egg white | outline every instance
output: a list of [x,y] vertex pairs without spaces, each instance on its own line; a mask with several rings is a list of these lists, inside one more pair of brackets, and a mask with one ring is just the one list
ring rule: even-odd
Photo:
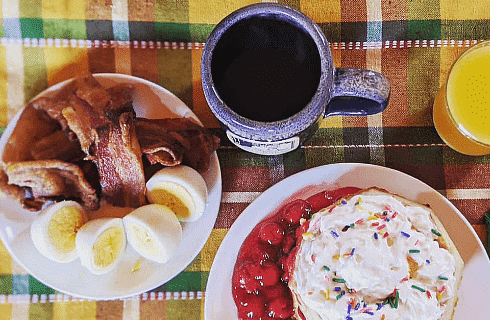
[[166,263],[175,253],[180,243],[182,236],[182,228],[177,218],[174,214],[168,207],[156,204],[151,204],[140,207],[123,218],[123,222],[125,227],[128,241],[138,254],[149,260],[159,263]]
[[[107,273],[114,269],[120,261],[125,251],[127,242],[125,229],[121,218],[101,218],[99,219],[91,220],[82,226],[77,233],[76,242],[76,249],[82,265],[86,267],[91,273],[98,275]],[[121,249],[117,256],[114,259],[111,264],[105,267],[100,267],[95,264],[94,246],[101,234],[112,227],[120,228],[122,232]]]
[[189,215],[184,217],[176,213],[179,220],[183,222],[193,222],[199,219],[203,214],[206,206],[207,196],[207,187],[205,181],[199,172],[192,168],[184,165],[178,165],[180,166],[166,167],[160,170],[151,177],[146,184],[147,190],[147,197],[150,203],[156,203],[156,200],[152,197],[151,192],[156,189],[164,189],[178,197],[190,210]]
[[81,205],[74,201],[69,200],[67,201],[62,201],[49,206],[39,213],[33,221],[30,228],[30,235],[35,248],[45,257],[56,262],[63,263],[69,263],[79,258],[75,247],[71,252],[65,252],[61,251],[53,245],[49,235],[49,225],[52,220],[54,215],[65,207],[74,207],[80,214],[84,223],[88,220],[87,213]]

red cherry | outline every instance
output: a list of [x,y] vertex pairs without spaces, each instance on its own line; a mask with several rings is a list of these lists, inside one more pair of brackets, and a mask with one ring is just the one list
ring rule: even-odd
[[250,253],[250,257],[251,259],[259,262],[271,260],[276,260],[278,255],[278,249],[270,245],[263,242],[260,242],[256,244],[255,250],[251,251]]
[[239,318],[240,320],[245,319],[260,319],[262,320],[265,316],[265,306],[263,297],[261,295],[249,294],[244,301],[240,301],[237,305]]
[[239,259],[247,259],[253,255],[257,250],[257,248],[260,242],[261,242],[259,238],[255,236],[252,237],[249,235],[242,245],[240,249],[239,255]]
[[271,286],[276,284],[279,280],[280,274],[279,270],[276,265],[273,262],[269,261],[264,261],[261,266],[260,270],[261,276],[260,274],[262,285],[265,286]]
[[286,319],[293,316],[294,314],[292,300],[285,297],[278,297],[268,303],[267,312],[268,316],[277,319]]
[[283,209],[282,216],[285,221],[291,225],[295,225],[299,224],[301,218],[307,218],[311,210],[310,205],[305,201],[301,199],[296,199],[298,200],[293,201],[286,205]]
[[238,282],[241,288],[244,288],[247,292],[251,293],[256,292],[260,289],[261,285],[260,281],[261,277],[261,266],[257,263],[253,261],[249,260],[242,263],[237,270]]
[[260,239],[265,242],[274,245],[280,244],[282,240],[284,235],[284,231],[282,227],[278,224],[274,222],[269,222],[262,225],[259,232]]
[[244,288],[233,286],[232,291],[233,298],[237,305],[239,302],[246,300],[249,294]]

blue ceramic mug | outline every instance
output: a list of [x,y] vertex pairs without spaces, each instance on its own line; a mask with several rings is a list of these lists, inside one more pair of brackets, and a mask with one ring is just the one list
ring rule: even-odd
[[249,152],[266,155],[282,154],[293,150],[314,134],[322,117],[338,115],[369,115],[383,111],[387,106],[390,93],[389,82],[384,76],[374,71],[334,67],[329,43],[318,26],[304,14],[288,6],[271,3],[259,3],[244,7],[232,13],[217,24],[205,44],[201,64],[203,91],[210,108],[225,130],[231,142]]

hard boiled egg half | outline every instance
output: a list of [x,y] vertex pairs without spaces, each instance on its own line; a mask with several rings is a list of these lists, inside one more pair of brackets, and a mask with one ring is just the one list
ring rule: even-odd
[[151,204],[140,207],[124,217],[123,219],[128,241],[138,254],[149,260],[161,263],[167,262],[174,254],[178,247],[182,237],[182,228],[175,214],[166,206],[155,204]]
[[197,220],[203,215],[206,204],[207,196],[207,189],[205,181],[199,172],[192,168],[184,165],[164,168],[155,173],[146,183],[147,191],[147,197],[150,203],[165,205],[173,211],[179,220],[185,222],[192,222]]
[[74,201],[62,201],[49,206],[39,213],[31,224],[30,235],[34,245],[39,252],[44,256],[54,261],[62,263],[67,263],[75,260],[78,256],[76,249],[76,241],[77,233],[84,223],[88,220],[86,212],[81,205]]
[[81,261],[81,264],[87,268],[92,274],[104,274],[114,269],[121,259],[126,248],[126,234],[123,223],[122,218],[101,218],[99,219],[91,220],[83,225],[78,231],[76,239],[76,249]]

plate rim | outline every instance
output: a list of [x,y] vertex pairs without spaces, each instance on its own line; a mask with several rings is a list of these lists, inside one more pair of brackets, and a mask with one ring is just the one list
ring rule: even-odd
[[[61,289],[56,285],[51,284],[33,273],[19,258],[14,252],[11,247],[12,240],[7,239],[8,235],[4,234],[4,230],[0,228],[0,239],[12,259],[30,275],[45,285],[60,293],[83,299],[100,301],[130,298],[152,290],[166,283],[174,278],[184,271],[200,253],[205,245],[211,234],[219,212],[222,193],[222,181],[221,170],[216,150],[211,155],[211,166],[203,174],[210,177],[206,178],[215,180],[205,181],[210,184],[214,182],[212,195],[217,199],[217,203],[211,204],[208,189],[208,218],[213,220],[205,225],[212,225],[200,236],[205,240],[195,247],[195,252],[185,260],[179,268],[165,280],[149,288],[138,290],[128,293],[115,294],[111,295],[91,296],[77,293],[72,290]],[[111,80],[117,79],[121,83],[139,83],[152,88],[158,91],[164,95],[166,99],[170,99],[177,109],[184,113],[176,116],[186,118],[191,118],[202,126],[203,124],[193,111],[178,97],[170,91],[156,83],[132,75],[116,73],[91,73],[95,78]],[[0,156],[3,155],[4,147],[13,130],[18,119],[27,104],[42,96],[47,95],[59,89],[77,77],[74,77],[69,79],[61,81],[46,88],[36,95],[19,110],[15,114],[10,120],[0,137]],[[13,224],[17,222],[7,219],[1,211],[0,214],[0,219],[9,221]],[[128,244],[126,250],[133,250]],[[181,223],[185,225],[193,222]],[[174,113],[176,110],[168,110]],[[79,259],[74,260],[79,263]],[[209,171],[214,168],[213,172]]]
[[[238,252],[243,242],[253,228],[263,219],[279,209],[282,205],[295,198],[300,194],[305,191],[308,187],[290,191],[287,196],[273,206],[273,210],[254,217],[254,223],[244,224],[253,214],[249,213],[256,205],[265,201],[271,194],[279,191],[283,186],[298,179],[303,175],[311,174],[316,171],[333,170],[337,167],[341,167],[344,175],[356,168],[360,168],[364,170],[378,170],[391,173],[412,181],[430,192],[437,198],[452,209],[457,214],[461,221],[466,225],[477,242],[478,248],[484,254],[483,263],[487,264],[490,271],[490,261],[489,257],[486,253],[485,247],[474,229],[463,214],[444,196],[426,183],[410,175],[399,170],[375,164],[346,162],[347,163],[335,163],[322,165],[305,169],[289,176],[271,186],[264,191],[247,206],[233,223],[219,246],[209,273],[205,294],[207,298],[204,302],[204,319],[216,319],[216,313],[211,314],[214,310],[212,305],[214,294],[209,291],[220,289],[216,288],[217,282],[217,273],[221,272],[221,278],[227,278],[229,281],[229,288],[225,288],[231,291],[231,274],[234,270],[219,270],[219,261],[224,255],[225,249],[227,258],[235,263]],[[247,230],[246,235],[234,240],[239,245],[233,246],[230,251],[229,243],[239,228],[244,228]],[[345,185],[336,185],[339,178],[329,181],[325,186],[341,187]],[[225,318],[230,320],[237,318],[236,312],[233,315],[227,314],[233,318]],[[469,261],[464,261],[466,268]],[[224,298],[232,299],[231,295]],[[403,196],[405,195],[395,192]],[[445,225],[444,221],[440,221]],[[225,291],[223,287],[221,291]]]

